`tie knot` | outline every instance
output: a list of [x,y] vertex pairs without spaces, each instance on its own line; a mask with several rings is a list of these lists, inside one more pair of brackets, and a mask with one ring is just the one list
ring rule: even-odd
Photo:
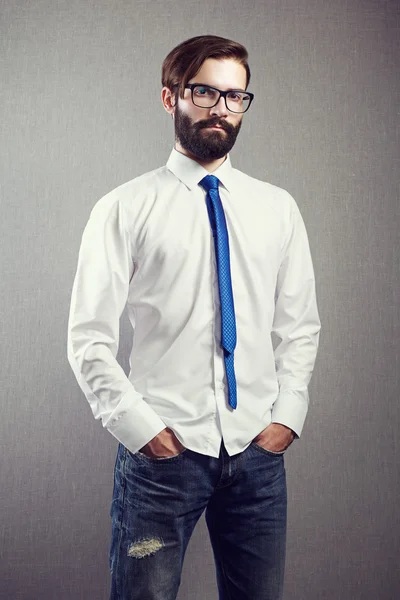
[[218,189],[219,184],[219,180],[216,176],[212,175],[206,175],[199,183],[199,185],[203,187],[207,192],[212,189]]

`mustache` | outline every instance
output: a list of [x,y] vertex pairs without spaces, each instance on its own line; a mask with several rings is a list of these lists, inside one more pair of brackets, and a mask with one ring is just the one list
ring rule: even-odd
[[218,117],[214,117],[207,120],[200,121],[196,123],[196,127],[198,130],[203,128],[217,126],[221,127],[223,129],[228,132],[232,132],[235,130],[234,126],[224,120],[222,120]]

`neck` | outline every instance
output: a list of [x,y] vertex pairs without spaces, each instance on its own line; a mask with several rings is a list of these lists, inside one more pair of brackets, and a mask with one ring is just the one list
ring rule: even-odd
[[227,155],[221,158],[213,160],[202,160],[197,157],[189,152],[181,146],[177,140],[175,148],[178,152],[187,156],[198,163],[210,173],[214,172],[219,166],[225,162]]

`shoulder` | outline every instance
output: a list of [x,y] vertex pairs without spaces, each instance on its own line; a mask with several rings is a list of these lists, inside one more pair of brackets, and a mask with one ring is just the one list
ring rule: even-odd
[[272,209],[281,214],[289,214],[298,207],[297,206],[296,202],[291,194],[285,189],[271,183],[253,177],[237,169],[233,169],[235,181],[240,189],[246,189],[254,197],[258,198],[260,201],[268,203]]
[[156,194],[168,181],[171,177],[171,172],[164,166],[138,176],[120,185],[108,192],[96,202],[92,210],[92,215],[105,216],[120,210],[125,210],[132,206],[132,203],[140,202],[140,199]]

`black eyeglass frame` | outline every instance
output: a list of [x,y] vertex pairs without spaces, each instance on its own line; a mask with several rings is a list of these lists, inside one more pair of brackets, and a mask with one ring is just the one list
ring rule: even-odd
[[[220,100],[221,95],[224,99],[227,110],[235,114],[243,114],[248,111],[251,105],[254,98],[254,94],[243,90],[237,90],[233,89],[225,91],[220,90],[214,87],[207,84],[195,83],[190,84],[186,84],[185,89],[191,89],[191,98],[194,105],[198,107],[207,109],[216,106]],[[213,105],[206,107],[197,105],[193,98],[193,92],[194,88],[199,86],[203,86],[210,89],[218,92],[219,94],[217,101]],[[248,95],[250,99],[249,103],[247,107],[244,111],[234,111],[229,108],[227,104],[227,100],[226,96],[232,92],[236,92]]]

